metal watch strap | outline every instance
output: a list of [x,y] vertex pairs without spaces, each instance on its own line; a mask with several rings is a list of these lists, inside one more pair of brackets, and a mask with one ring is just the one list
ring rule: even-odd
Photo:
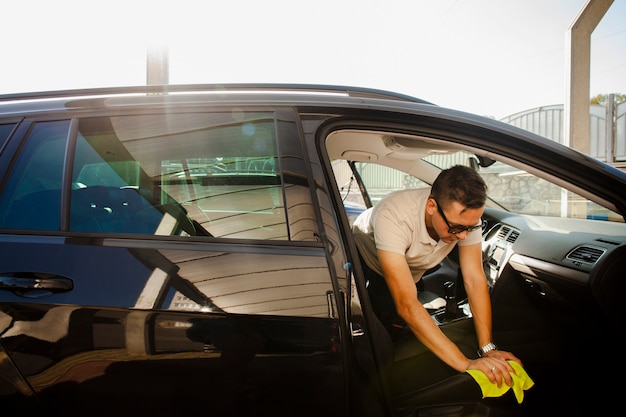
[[483,357],[486,353],[492,350],[496,350],[498,349],[496,345],[492,342],[489,342],[489,343],[481,347],[477,352],[479,357]]

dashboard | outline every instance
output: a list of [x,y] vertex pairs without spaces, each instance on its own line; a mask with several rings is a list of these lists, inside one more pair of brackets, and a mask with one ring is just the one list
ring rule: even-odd
[[590,274],[611,252],[626,244],[626,224],[620,223],[579,219],[529,216],[511,213],[486,207],[484,217],[487,225],[483,233],[483,264],[490,286],[493,286],[507,265],[525,274],[549,276],[551,281],[560,280],[569,284],[586,285]]

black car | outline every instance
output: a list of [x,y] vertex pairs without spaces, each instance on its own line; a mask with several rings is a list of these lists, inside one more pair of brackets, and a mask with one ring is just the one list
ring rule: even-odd
[[[295,85],[191,85],[134,87],[7,95],[0,97],[0,408],[6,415],[110,416],[218,415],[223,416],[479,416],[596,415],[607,407],[620,406],[620,379],[625,367],[621,355],[626,337],[620,298],[626,291],[626,173],[569,148],[504,123],[440,107],[418,99],[384,91],[344,87]],[[484,213],[483,262],[491,293],[495,344],[518,355],[535,384],[519,404],[512,395],[484,399],[476,382],[465,372],[440,381],[415,382],[411,375],[427,376],[432,360],[415,338],[389,334],[373,314],[351,228],[354,217],[393,190],[429,186],[442,169],[459,164],[472,166],[489,184],[489,199]],[[457,343],[476,352],[471,313],[465,298],[455,251],[424,277],[424,290],[434,295],[431,316],[441,327],[458,333]],[[452,318],[450,307],[463,313]]]

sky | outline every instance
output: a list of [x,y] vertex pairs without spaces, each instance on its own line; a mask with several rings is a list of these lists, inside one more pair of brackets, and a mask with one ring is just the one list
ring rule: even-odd
[[[75,0],[21,0],[2,3],[0,12],[3,17],[0,32],[4,51],[0,62],[0,94],[81,88],[146,85],[146,56],[148,48],[160,46],[169,51],[169,84],[204,83],[285,83],[328,84],[382,89],[418,97],[439,105],[499,119],[523,111],[542,106],[565,103],[566,34],[587,0],[320,0],[312,2],[292,0],[165,1],[161,0],[111,0],[98,2]],[[607,13],[591,35],[591,64],[590,95],[617,93],[626,94],[626,0],[614,0]]]

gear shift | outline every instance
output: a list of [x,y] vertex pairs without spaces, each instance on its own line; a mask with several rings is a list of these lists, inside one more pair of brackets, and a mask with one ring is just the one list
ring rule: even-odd
[[459,309],[456,299],[456,289],[455,282],[451,281],[444,282],[444,288],[446,304],[444,317],[444,321],[453,320],[465,316],[465,313]]

